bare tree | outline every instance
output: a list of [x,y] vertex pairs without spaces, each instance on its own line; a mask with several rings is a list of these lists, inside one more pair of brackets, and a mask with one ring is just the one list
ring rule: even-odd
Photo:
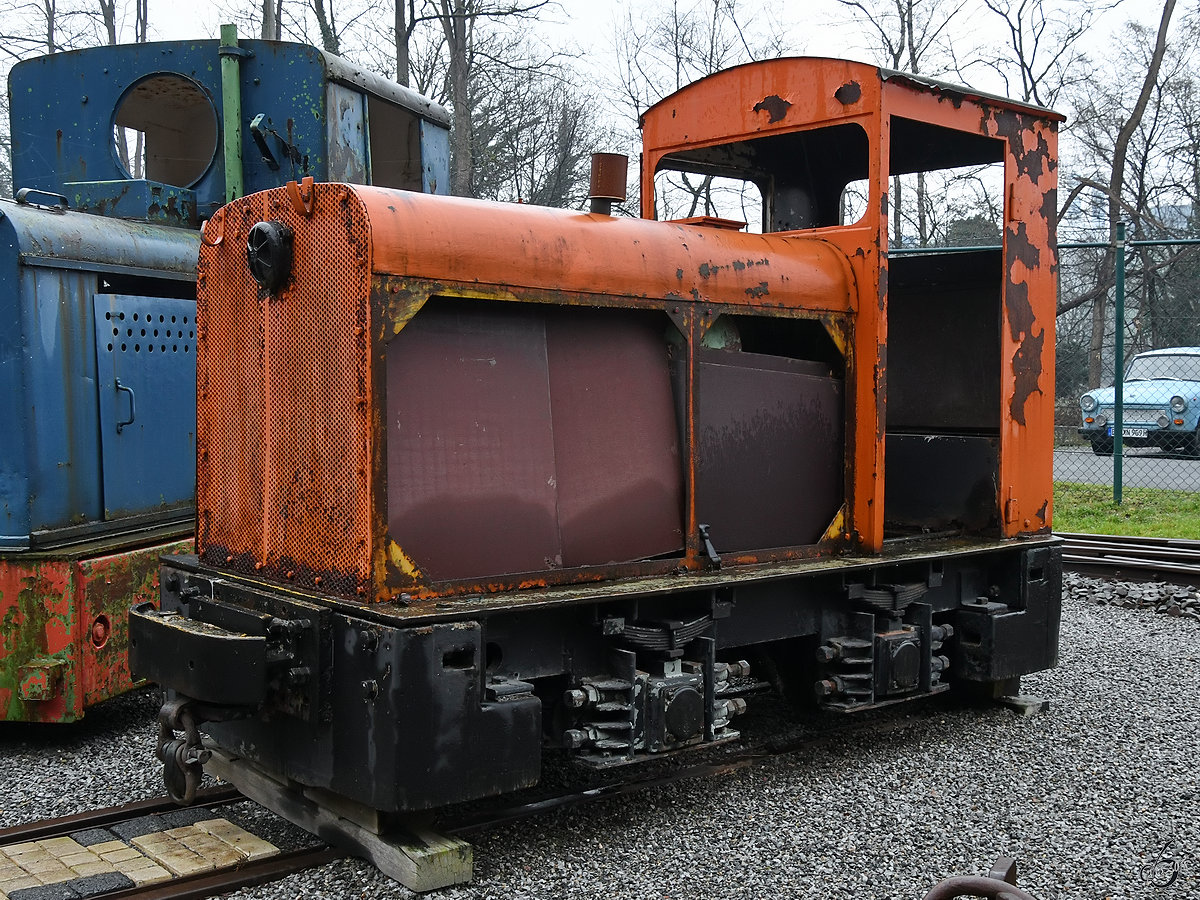
[[1060,0],[1051,6],[1044,0],[983,0],[983,6],[1001,22],[1008,39],[993,56],[980,59],[980,63],[998,74],[1005,84],[1007,94],[1046,107],[1054,106],[1064,86],[1082,81],[1091,66],[1079,47],[1080,41],[1102,14],[1116,6],[1119,0],[1103,3],[1092,0]]
[[84,10],[77,6],[55,0],[5,0],[0,7],[0,50],[8,60],[15,61],[43,54],[50,54],[95,43],[91,33],[91,25]]
[[434,0],[435,18],[444,33],[447,58],[448,97],[453,116],[451,142],[452,158],[451,193],[462,196],[473,196],[473,169],[471,76],[487,55],[476,55],[476,27],[481,22],[512,21],[532,19],[549,4],[549,0]]
[[281,40],[281,9],[283,0],[262,0],[262,16],[261,39],[266,40]]
[[472,113],[474,162],[473,187],[475,197],[558,207],[580,207],[586,201],[590,154],[604,148],[605,133],[596,120],[597,102],[578,86],[563,66],[519,65],[518,60],[532,56],[534,63],[541,63],[537,53],[526,47],[524,39],[495,35],[482,39],[479,49],[491,56],[508,62],[480,69],[472,83],[476,103]]
[[[775,58],[784,54],[783,29],[744,8],[739,0],[662,0],[628,9],[615,37],[617,93],[622,97],[625,115],[635,122],[643,111],[663,97],[692,82],[726,68],[757,59]],[[671,217],[700,215],[741,214],[748,222],[761,217],[761,196],[747,196],[755,187],[716,183],[712,177],[672,172],[664,175],[662,195],[657,198],[660,214]],[[747,214],[736,210],[755,210]]]
[[[953,55],[949,47],[952,23],[963,13],[964,4],[945,0],[838,0],[842,5],[857,11],[873,38],[873,50],[881,65],[894,69],[904,69],[915,74],[937,74],[950,68]],[[930,207],[926,185],[925,173],[916,174],[915,222],[918,244],[926,245],[931,236],[928,214]],[[905,182],[898,176],[893,176],[890,194],[893,243],[899,245],[904,242],[905,210]]]
[[[1140,91],[1130,111],[1121,124],[1112,148],[1112,160],[1107,192],[1107,217],[1110,243],[1115,243],[1118,223],[1122,220],[1122,192],[1125,184],[1127,159],[1132,139],[1140,126],[1158,81],[1160,70],[1167,46],[1167,35],[1176,0],[1165,0],[1155,42],[1147,61]],[[1102,355],[1107,315],[1107,294],[1099,293],[1092,306],[1091,329],[1088,356],[1088,387],[1097,387],[1103,378],[1103,359]],[[1115,266],[1115,252],[1110,249],[1104,253],[1099,280],[1101,285],[1111,285]],[[1117,323],[1117,327],[1123,327],[1123,323]]]

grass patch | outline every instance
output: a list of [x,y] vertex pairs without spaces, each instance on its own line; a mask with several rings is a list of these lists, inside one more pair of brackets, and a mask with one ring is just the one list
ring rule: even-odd
[[1142,488],[1124,488],[1120,506],[1113,503],[1112,485],[1097,485],[1068,482],[1054,482],[1054,529],[1058,531],[1112,535],[1194,539],[1200,537],[1200,492],[1173,491]]

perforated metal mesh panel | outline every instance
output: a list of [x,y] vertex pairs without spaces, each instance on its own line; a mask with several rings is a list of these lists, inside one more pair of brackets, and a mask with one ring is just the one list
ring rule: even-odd
[[[339,185],[316,185],[311,218],[294,209],[283,188],[239,200],[209,226],[202,252],[198,308],[200,343],[198,350],[198,551],[207,563],[328,592],[351,595],[365,591],[371,580],[370,525],[371,493],[370,484],[369,223],[354,193]],[[291,280],[278,294],[264,296],[248,272],[245,241],[250,227],[263,220],[281,221],[294,231],[294,266]]]

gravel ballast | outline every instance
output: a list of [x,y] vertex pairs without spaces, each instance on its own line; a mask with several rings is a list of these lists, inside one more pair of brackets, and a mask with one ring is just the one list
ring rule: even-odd
[[[1110,603],[1126,585],[1067,575],[1059,668],[1023,679],[1023,692],[1050,700],[1050,711],[1027,719],[1000,707],[968,708],[938,701],[905,723],[865,738],[859,733],[713,777],[686,781],[530,818],[474,836],[476,882],[428,895],[446,900],[473,898],[918,898],[944,876],[985,873],[998,855],[1017,858],[1020,886],[1043,900],[1054,898],[1183,898],[1200,896],[1200,621]],[[0,824],[7,825],[162,794],[159,765],[152,755],[157,695],[147,691],[101,705],[76,726],[0,726]],[[413,896],[362,861],[346,860],[232,896],[249,898]],[[297,840],[293,829],[266,813],[246,811],[247,828],[286,845]],[[1159,887],[1144,878],[1144,867],[1165,854],[1181,870],[1172,884]]]

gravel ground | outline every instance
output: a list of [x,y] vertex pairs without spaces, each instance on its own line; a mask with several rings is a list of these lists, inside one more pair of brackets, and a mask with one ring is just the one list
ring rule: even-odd
[[[1064,604],[1060,668],[1024,679],[1023,690],[1050,700],[1050,712],[1028,719],[1001,708],[969,709],[946,704],[867,740],[847,737],[723,775],[675,784],[537,817],[475,836],[475,883],[431,895],[439,900],[555,898],[919,898],[940,878],[958,874],[983,874],[999,854],[1017,858],[1021,886],[1040,898],[1196,898],[1200,889],[1200,621],[1095,601],[1115,596],[1115,584],[1068,575]],[[158,763],[151,757],[155,695],[144,693],[105,704],[76,727],[7,726],[0,731],[0,825],[161,793]],[[413,896],[361,861],[348,860],[233,896],[258,898]],[[1165,853],[1181,870],[1174,883],[1160,888],[1144,880],[1142,868]],[[289,844],[295,833],[263,812],[251,826]]]

